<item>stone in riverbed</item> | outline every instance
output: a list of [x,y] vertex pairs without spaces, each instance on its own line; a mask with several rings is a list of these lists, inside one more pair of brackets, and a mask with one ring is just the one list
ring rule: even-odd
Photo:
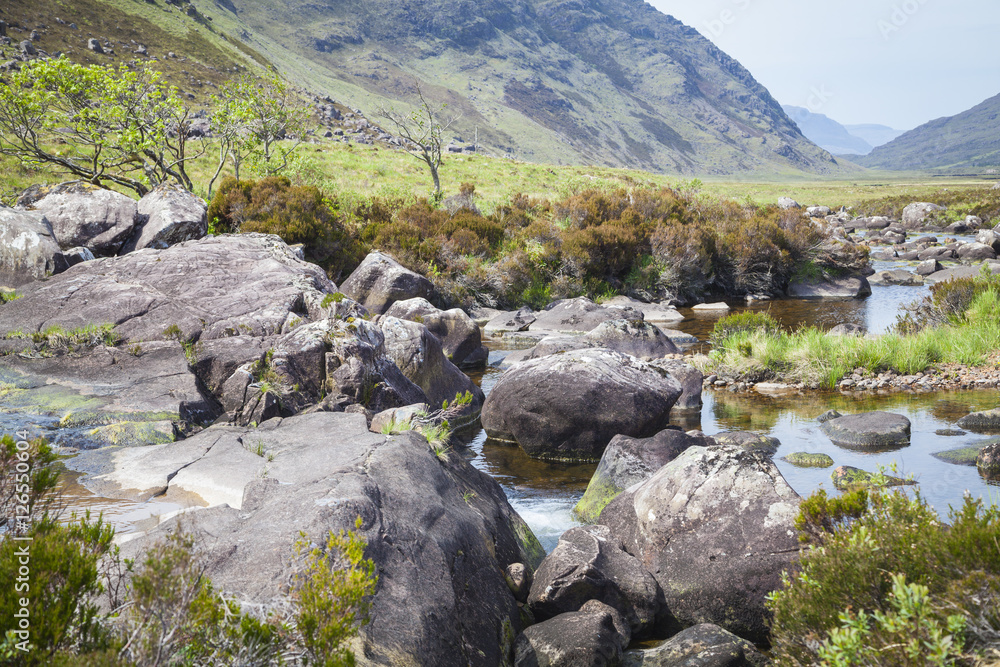
[[979,433],[990,433],[1000,431],[1000,408],[995,408],[989,410],[971,413],[957,421],[958,427]]
[[603,302],[603,306],[630,307],[642,313],[645,321],[658,326],[679,322],[685,318],[675,307],[666,304],[656,303],[646,303],[624,296],[617,296]]
[[842,416],[823,422],[821,429],[835,444],[854,449],[887,449],[905,447],[910,443],[910,421],[904,416],[880,411]]
[[673,428],[663,430],[650,438],[636,438],[620,435],[614,437],[604,452],[583,496],[574,509],[574,513],[584,522],[595,523],[605,506],[630,486],[647,480],[660,468],[674,459],[687,448],[694,446],[710,446],[715,444],[714,440],[702,434],[689,434]]
[[703,405],[702,394],[704,376],[702,372],[684,360],[674,359],[653,360],[653,365],[666,371],[679,382],[682,388],[682,394],[673,405],[672,414],[693,413],[700,412]]
[[982,476],[991,479],[1000,477],[1000,443],[995,443],[986,446],[980,451],[976,460],[976,466]]
[[771,460],[762,454],[731,446],[691,447],[655,473],[651,479],[622,493],[601,512],[600,523],[609,526],[628,552],[637,557],[663,588],[668,610],[684,625],[712,622],[750,641],[766,642],[768,635],[766,595],[781,586],[781,573],[795,562],[800,547],[794,523],[799,510],[800,498],[785,481]]
[[692,311],[702,311],[709,312],[726,311],[730,310],[729,305],[724,302],[716,302],[714,303],[707,303],[697,304],[692,307]]
[[679,350],[670,339],[666,337],[658,327],[640,319],[616,319],[603,322],[581,338],[589,345],[610,349],[645,360],[659,359],[668,355],[678,354]]
[[925,202],[918,202],[910,204],[904,208],[902,215],[902,223],[908,228],[915,228],[923,225],[933,214],[947,210],[945,207],[933,203]]
[[829,335],[840,336],[864,336],[866,332],[865,327],[860,325],[849,323],[841,323],[832,328],[828,333]]
[[627,319],[643,319],[642,313],[630,307],[607,307],[599,305],[584,296],[573,299],[566,299],[554,302],[544,310],[535,314],[536,318],[527,329],[532,333],[549,332],[575,334],[583,334],[591,331],[608,320]]
[[795,452],[781,458],[796,467],[809,468],[825,468],[834,465],[833,459],[826,454],[802,452]]
[[777,438],[751,432],[737,431],[719,433],[711,437],[717,444],[734,446],[749,451],[759,452],[770,458],[774,456],[781,444]]
[[968,466],[975,466],[980,452],[987,446],[1000,442],[996,439],[986,441],[955,449],[932,453],[932,456],[940,460],[957,465]]
[[788,296],[792,298],[814,299],[825,298],[863,298],[871,295],[871,288],[867,279],[863,277],[846,277],[844,278],[832,278],[816,281],[794,281],[789,284],[788,291]]
[[915,269],[915,274],[922,276],[930,275],[943,269],[942,265],[934,258],[922,260],[920,263]]
[[502,312],[496,315],[486,323],[483,330],[484,334],[492,337],[501,336],[505,333],[518,332],[526,331],[531,324],[535,321],[535,315],[530,308],[524,308],[514,311]]
[[664,429],[669,422],[670,409],[682,392],[680,384],[665,371],[626,355],[600,348],[595,348],[553,355],[520,363],[501,377],[486,400],[482,414],[482,422],[488,436],[520,445],[529,456],[555,460],[598,460],[612,437],[620,434],[646,438]]
[[873,486],[877,484],[888,486],[915,485],[915,481],[882,474],[871,473],[851,466],[839,466],[831,475],[834,487],[840,490],[849,490]]
[[641,635],[653,631],[665,610],[662,591],[656,581],[635,557],[626,552],[607,526],[596,525],[572,528],[561,536],[556,547],[543,561],[536,571],[527,603],[536,620],[543,621],[563,613],[578,611],[588,600],[598,600],[619,611],[630,625],[632,635]]
[[923,284],[923,280],[920,276],[901,269],[890,270],[878,272],[870,278],[870,284],[874,285],[919,286]]
[[614,609],[597,601],[590,601],[580,611],[565,613],[527,628],[516,640],[514,655],[514,667],[592,667],[620,665],[624,649],[630,641],[630,636],[619,631],[620,617]]
[[633,649],[625,651],[623,663],[624,667],[762,667],[770,661],[751,643],[713,624],[699,624],[686,629],[675,635],[661,645],[651,649]]
[[423,298],[419,297],[396,302],[386,311],[386,315],[423,324],[434,335],[438,338],[448,359],[458,367],[482,367],[487,362],[488,350],[483,346],[479,327],[475,323],[465,312],[458,308],[442,311]]

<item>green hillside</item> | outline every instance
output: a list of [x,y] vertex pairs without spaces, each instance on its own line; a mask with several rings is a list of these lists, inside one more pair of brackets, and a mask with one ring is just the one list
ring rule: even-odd
[[1000,94],[966,111],[954,116],[936,119],[903,134],[894,140],[873,150],[869,155],[861,157],[852,156],[852,160],[866,167],[896,170],[967,169],[983,170],[1000,166]]

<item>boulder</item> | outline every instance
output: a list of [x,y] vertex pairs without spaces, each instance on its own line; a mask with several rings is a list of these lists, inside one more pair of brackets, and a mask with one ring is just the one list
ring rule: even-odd
[[692,307],[692,311],[721,312],[727,312],[730,310],[730,306],[724,302],[716,302],[712,303],[707,303],[697,304]]
[[981,449],[976,459],[976,466],[982,476],[990,479],[994,479],[1000,477],[1000,443],[993,443]]
[[61,256],[59,245],[54,237],[52,228],[45,217],[39,214],[14,210],[0,205],[0,286],[17,287],[40,279],[57,272]]
[[713,624],[699,624],[683,630],[655,648],[627,650],[623,657],[623,667],[762,667],[770,661],[751,643]]
[[620,543],[606,526],[585,526],[571,529],[561,536],[557,545],[536,570],[527,603],[536,620],[543,621],[564,613],[577,611],[588,601],[597,600],[615,609],[625,617],[634,636],[646,634],[656,628],[658,619],[664,611],[662,592],[655,580],[635,557],[625,552]]
[[824,468],[832,466],[834,462],[832,458],[825,454],[804,452],[795,452],[781,458],[796,467],[805,468]]
[[672,412],[676,414],[691,413],[699,413],[703,405],[702,394],[704,376],[701,371],[681,359],[667,359],[663,360],[654,360],[654,365],[666,371],[681,384],[682,391],[681,395],[674,404]]
[[986,229],[978,231],[976,238],[976,242],[981,244],[990,246],[995,252],[1000,252],[1000,234],[991,229]]
[[988,410],[971,413],[959,419],[957,424],[960,428],[979,433],[987,433],[1000,432],[1000,407]]
[[[166,497],[198,495],[218,500],[238,498],[238,506],[218,505],[185,515],[183,521],[206,547],[206,574],[217,589],[250,604],[270,604],[284,599],[293,569],[292,547],[302,531],[310,541],[323,543],[329,531],[354,530],[366,542],[365,556],[373,560],[380,579],[371,601],[370,622],[362,628],[355,650],[372,664],[497,665],[507,659],[522,625],[517,604],[504,579],[505,568],[516,562],[535,568],[542,553],[530,530],[510,506],[498,484],[458,456],[439,457],[430,450],[425,440],[415,432],[389,437],[370,433],[362,415],[339,413],[318,413],[287,418],[257,429],[215,426],[173,447],[145,448],[143,460],[130,467],[149,475],[148,485],[166,485]],[[168,519],[147,535],[123,544],[123,554],[131,558],[176,527],[179,519]],[[131,483],[117,464],[115,477]]]
[[871,295],[871,288],[867,279],[863,277],[853,277],[835,278],[831,277],[822,280],[812,281],[792,281],[788,287],[788,296],[792,298],[814,299],[821,298],[863,298]]
[[878,450],[905,447],[910,443],[910,421],[902,415],[878,411],[850,415],[846,415],[827,420],[822,423],[821,430],[836,444],[853,449],[874,449]]
[[519,364],[502,376],[487,399],[482,411],[482,422],[488,436],[517,444],[531,457],[559,460],[598,460],[612,437],[621,434],[639,437],[653,436],[668,425],[670,409],[682,392],[678,382],[666,372],[640,360],[607,349],[597,348],[577,351],[530,360]]
[[835,488],[844,491],[874,486],[891,486],[914,485],[915,481],[882,474],[875,474],[850,466],[838,466],[831,475],[831,479]]
[[318,266],[302,261],[278,236],[243,234],[213,237],[182,243],[156,253],[134,253],[116,258],[100,259],[80,264],[71,271],[32,285],[0,321],[0,334],[16,330],[37,331],[56,324],[70,330],[90,324],[114,323],[116,333],[128,341],[164,340],[167,327],[177,326],[175,336],[188,343],[242,335],[265,336],[279,334],[290,313],[306,319],[310,309],[319,316],[323,295],[337,290]]
[[675,428],[668,428],[649,438],[637,438],[621,435],[615,436],[607,446],[583,496],[574,509],[575,516],[587,523],[596,523],[601,512],[605,506],[629,487],[647,480],[659,469],[674,459],[682,452],[691,446],[708,446],[716,444],[712,439],[699,433],[688,434]]
[[630,307],[607,307],[599,305],[584,296],[573,299],[566,299],[552,303],[545,310],[535,314],[536,318],[527,329],[534,334],[538,332],[580,334],[590,332],[601,324],[610,320],[625,319],[642,319],[642,313]]
[[17,209],[34,211],[45,216],[51,225],[55,237],[61,248],[66,249],[81,246],[88,248],[97,256],[114,256],[132,234],[137,220],[137,202],[120,193],[76,181],[52,186],[32,186],[18,198]]
[[993,247],[982,243],[975,242],[973,243],[967,243],[958,247],[957,254],[958,258],[971,261],[975,261],[991,259],[995,259],[997,254]]
[[902,215],[902,223],[908,228],[914,228],[923,226],[929,217],[934,213],[947,210],[946,207],[940,206],[936,204],[927,202],[918,202],[910,204],[904,208]]
[[628,645],[630,637],[619,632],[616,622],[616,613],[612,608],[593,600],[579,611],[562,614],[546,621],[528,627],[516,640],[514,658],[514,667],[598,667],[620,665],[624,649]]
[[860,273],[869,269],[869,258],[867,246],[861,245],[843,237],[829,236],[822,241],[816,250],[815,261],[818,266],[837,271],[848,271],[854,273]]
[[526,307],[516,311],[502,312],[492,318],[484,327],[484,333],[488,336],[494,337],[501,336],[506,333],[527,331],[529,327],[535,320],[535,315],[530,308]]
[[636,556],[659,583],[664,592],[668,610],[684,625],[714,623],[750,641],[764,643],[768,636],[766,595],[781,586],[781,574],[794,563],[800,546],[794,524],[800,499],[766,455],[731,446],[691,447],[657,471],[651,479],[622,493],[603,510],[599,523],[609,526],[628,552]]
[[768,457],[773,457],[781,445],[780,441],[776,438],[766,435],[742,431],[730,431],[717,434],[710,437],[719,445],[726,445],[740,448],[749,451],[758,452]]
[[680,353],[679,349],[663,333],[659,328],[641,319],[615,319],[603,322],[582,337],[586,344],[595,347],[607,348],[645,360],[660,359],[665,356]]
[[470,317],[459,308],[443,311],[435,307],[425,299],[420,297],[396,302],[386,311],[386,315],[423,324],[432,334],[438,338],[446,355],[451,362],[460,367],[483,367],[488,359],[488,350],[483,346],[480,329]]
[[919,276],[902,269],[896,269],[877,272],[872,276],[869,281],[871,285],[888,286],[892,285],[901,286],[919,286],[923,285],[923,279]]
[[429,298],[433,293],[433,285],[428,279],[404,267],[391,257],[381,252],[373,251],[368,255],[348,278],[341,284],[341,292],[364,306],[367,310],[377,314],[385,313],[394,302],[418,297]]
[[666,336],[676,345],[679,347],[688,347],[696,344],[699,342],[698,338],[688,333],[674,329],[661,329]]
[[927,276],[943,269],[942,265],[934,258],[929,258],[920,262],[915,269],[915,273],[920,276]]
[[429,406],[424,402],[397,408],[392,408],[379,412],[372,418],[369,430],[374,433],[396,434],[413,428],[413,420],[423,417],[431,411]]
[[94,255],[88,248],[82,247],[78,247],[65,250],[59,255],[56,256],[56,273],[60,273],[71,267],[86,261],[90,261],[95,259]]
[[882,216],[874,216],[867,219],[864,226],[868,229],[884,229],[890,226],[892,222],[888,217]]
[[171,184],[163,184],[142,197],[138,202],[137,209],[139,223],[134,233],[121,250],[122,254],[145,248],[163,249],[181,242],[203,238],[207,233],[207,204],[201,199],[179,186]]
[[603,306],[614,307],[629,307],[642,313],[645,321],[658,326],[665,324],[671,324],[683,320],[684,316],[674,307],[664,303],[647,303],[624,296],[617,296],[603,302]]
[[788,210],[789,209],[800,209],[801,205],[793,199],[788,197],[783,196],[778,198],[778,206],[782,209]]
[[421,388],[426,395],[428,403],[438,409],[445,401],[453,402],[458,394],[472,393],[473,399],[470,409],[473,413],[478,413],[485,397],[481,389],[444,355],[441,342],[422,324],[384,315],[377,323],[384,336],[386,353],[407,378]]
[[807,214],[811,217],[818,218],[824,218],[831,214],[831,209],[826,206],[811,206],[806,209]]

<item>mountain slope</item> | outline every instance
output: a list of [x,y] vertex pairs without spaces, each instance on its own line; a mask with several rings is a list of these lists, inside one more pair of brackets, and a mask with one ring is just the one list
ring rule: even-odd
[[766,90],[742,66],[689,27],[638,0],[287,0],[279,4],[264,0],[195,0],[195,6],[229,34],[238,35],[303,86],[362,108],[370,118],[379,104],[403,106],[416,100],[415,83],[432,101],[445,103],[462,118],[456,126],[467,142],[475,136],[490,151],[532,161],[585,163],[683,173],[716,174],[754,171],[827,173],[841,169],[830,155],[809,142]]
[[863,139],[850,133],[846,127],[825,115],[814,113],[805,108],[787,105],[782,105],[783,110],[795,122],[806,137],[821,147],[833,154],[866,154],[872,150],[873,146]]
[[868,167],[898,170],[929,169],[952,167],[963,168],[995,167],[1000,165],[1000,94],[966,111],[954,116],[936,119],[907,132],[885,145],[877,148],[868,155],[854,161]]
[[853,124],[844,126],[850,134],[865,141],[873,147],[877,147],[887,143],[902,135],[905,131],[896,129],[880,124]]

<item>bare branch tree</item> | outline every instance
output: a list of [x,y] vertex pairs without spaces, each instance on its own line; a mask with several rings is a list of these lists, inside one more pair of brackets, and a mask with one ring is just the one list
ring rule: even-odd
[[433,181],[435,198],[441,195],[439,171],[443,156],[444,134],[461,116],[453,115],[446,118],[444,114],[447,104],[434,105],[426,99],[419,84],[415,83],[416,92],[419,99],[419,104],[416,109],[409,113],[400,112],[391,107],[379,106],[376,115],[390,122],[398,135],[408,142],[407,148],[411,155],[425,163],[430,170]]

